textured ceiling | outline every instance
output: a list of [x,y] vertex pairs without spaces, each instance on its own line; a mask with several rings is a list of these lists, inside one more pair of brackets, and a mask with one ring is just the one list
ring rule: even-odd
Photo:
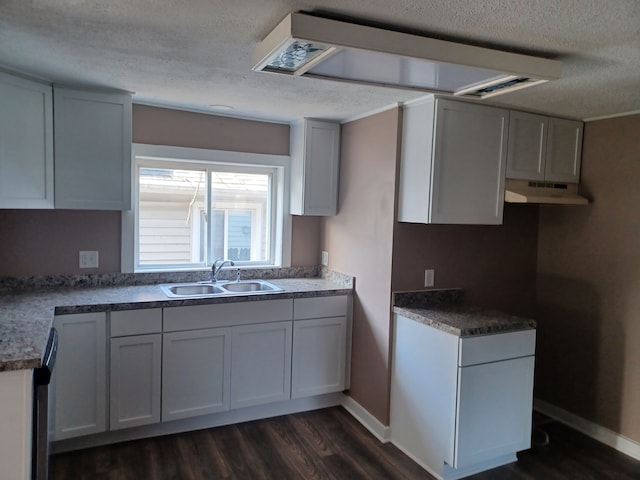
[[251,51],[282,18],[292,11],[314,12],[341,18],[356,18],[375,25],[393,26],[409,32],[559,59],[564,63],[560,80],[494,98],[493,103],[562,116],[585,119],[640,110],[640,0],[333,0],[323,1],[253,0],[0,0],[0,66],[38,76],[57,83],[115,88],[135,92],[135,100],[205,110],[209,104],[233,105],[237,115],[286,121],[306,117],[342,120],[423,95],[413,91],[353,85],[308,78],[294,78],[251,71]]

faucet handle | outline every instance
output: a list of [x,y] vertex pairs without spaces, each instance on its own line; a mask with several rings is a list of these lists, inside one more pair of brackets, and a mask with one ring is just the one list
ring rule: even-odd
[[241,272],[240,268],[238,268],[236,274],[236,282],[240,282],[241,280]]

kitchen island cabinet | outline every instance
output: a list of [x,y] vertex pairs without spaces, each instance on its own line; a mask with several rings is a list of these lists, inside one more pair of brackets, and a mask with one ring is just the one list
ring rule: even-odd
[[12,371],[0,371],[0,423],[1,427],[0,432],[0,478],[4,480],[31,480],[32,403],[33,399],[33,388],[32,384],[33,370],[14,370]]

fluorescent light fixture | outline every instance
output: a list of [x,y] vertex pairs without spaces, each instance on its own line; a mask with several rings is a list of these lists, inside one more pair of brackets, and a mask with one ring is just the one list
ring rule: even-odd
[[487,98],[559,78],[561,71],[560,61],[490,49],[323,18],[300,13],[291,13],[264,39],[254,52],[252,70],[299,76],[309,76],[334,80],[406,88],[480,98]]

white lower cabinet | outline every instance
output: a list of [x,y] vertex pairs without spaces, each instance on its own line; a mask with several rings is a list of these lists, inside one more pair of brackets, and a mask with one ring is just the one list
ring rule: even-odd
[[220,412],[228,410],[230,404],[231,328],[212,328],[211,329],[163,333],[162,413],[162,421],[167,421]]
[[342,391],[347,388],[348,354],[348,340],[349,332],[348,311],[349,305],[347,296],[329,296],[294,300],[293,354],[292,367],[292,399]]
[[55,316],[54,325],[59,335],[58,351],[53,378],[53,440],[61,440],[105,431],[107,426],[106,391],[107,380],[106,359],[106,313],[83,313]]
[[291,399],[291,355],[292,323],[288,321],[233,327],[232,332],[231,391],[231,409],[240,408]]
[[516,461],[516,452],[529,448],[531,431],[535,340],[536,330],[529,330],[461,338],[398,315],[395,320],[391,389],[391,405],[390,420],[392,432],[392,442],[433,474],[444,479],[457,479],[507,463]]
[[298,398],[345,390],[346,364],[346,343],[347,321],[346,316],[339,317],[294,321],[294,332],[292,374],[292,398]]
[[111,342],[110,347],[110,400],[109,405],[110,415],[109,430],[117,430],[130,427],[153,424],[160,422],[160,415],[162,324],[162,309],[148,309],[111,312],[110,317]]
[[161,347],[162,343],[161,334],[149,334],[136,336],[111,338],[110,393],[110,429],[113,430],[156,423],[160,422],[161,360]]
[[[294,299],[280,299],[144,309],[56,316],[54,323],[60,334],[59,348],[52,389],[54,440],[138,427],[138,433],[163,431],[159,424],[299,398],[341,391],[348,387],[349,302],[347,295],[317,298]],[[107,441],[125,437],[111,435]],[[233,415],[242,419],[242,413]]]

